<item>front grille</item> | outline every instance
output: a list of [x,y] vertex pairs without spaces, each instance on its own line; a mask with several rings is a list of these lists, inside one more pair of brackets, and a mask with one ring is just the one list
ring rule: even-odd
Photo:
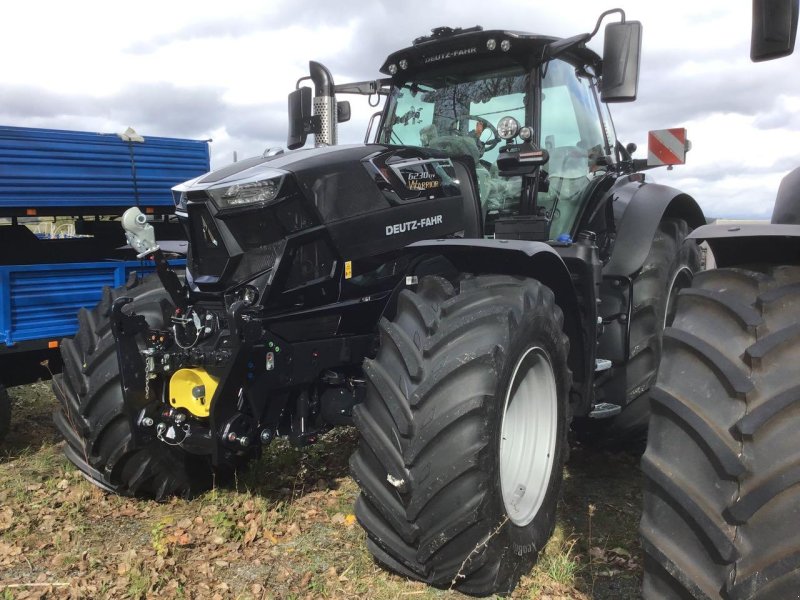
[[242,257],[238,265],[231,278],[233,282],[239,283],[250,279],[255,275],[263,272],[274,267],[276,262],[282,254],[285,246],[285,240],[282,239],[271,244],[247,251]]
[[230,211],[219,215],[213,219],[206,203],[189,204],[191,239],[191,268],[197,282],[198,276],[206,278],[200,284],[208,283],[209,289],[222,290],[251,279],[256,275],[274,267],[284,251],[287,236],[316,225],[319,221],[304,203],[303,198],[292,189],[290,195],[271,206]]
[[223,239],[212,216],[205,205],[199,204],[188,204],[189,220],[189,232],[190,250],[188,263],[194,279],[204,278],[219,279],[223,274],[230,257],[229,251],[224,244]]

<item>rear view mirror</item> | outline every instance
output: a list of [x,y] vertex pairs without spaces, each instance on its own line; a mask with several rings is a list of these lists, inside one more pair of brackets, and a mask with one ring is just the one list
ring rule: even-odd
[[602,78],[601,85],[601,99],[605,102],[623,102],[636,100],[641,50],[642,24],[637,21],[626,21],[608,24],[605,29]]
[[751,37],[751,61],[758,62],[774,59],[789,55],[793,52],[796,37],[798,21],[798,0],[753,0],[752,30]]
[[287,147],[291,150],[299,148],[305,145],[309,133],[313,133],[313,123],[311,113],[311,88],[307,87],[300,87],[288,95],[288,107],[289,129],[287,143]]

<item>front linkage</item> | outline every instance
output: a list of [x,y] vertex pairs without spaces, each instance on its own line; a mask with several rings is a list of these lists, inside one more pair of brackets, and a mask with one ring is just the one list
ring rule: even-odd
[[[331,425],[352,424],[351,410],[365,383],[355,374],[335,370],[345,361],[357,365],[375,339],[367,335],[291,344],[268,330],[255,298],[225,296],[223,302],[205,303],[196,300],[171,268],[146,223],[130,219],[123,221],[129,241],[142,258],[150,258],[155,261],[157,275],[172,302],[163,302],[165,328],[151,328],[144,316],[122,309],[134,300],[124,295],[112,302],[111,321],[126,409],[137,447],[154,438],[193,454],[210,456],[216,467],[234,467],[257,454],[261,446],[270,443],[276,435],[287,434],[293,445],[302,446],[315,442],[320,433]],[[303,360],[293,360],[296,352]]]

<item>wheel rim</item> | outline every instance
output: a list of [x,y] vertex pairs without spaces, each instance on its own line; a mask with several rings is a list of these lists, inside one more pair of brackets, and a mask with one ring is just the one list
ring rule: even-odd
[[509,519],[517,526],[527,526],[535,517],[543,503],[551,476],[555,458],[558,430],[558,399],[556,382],[549,355],[541,347],[530,347],[520,358],[515,366],[504,404],[501,428],[500,453],[500,481],[504,507]]
[[669,285],[662,330],[671,325],[675,315],[678,293],[682,289],[690,286],[693,278],[693,272],[689,267],[683,266],[675,273]]

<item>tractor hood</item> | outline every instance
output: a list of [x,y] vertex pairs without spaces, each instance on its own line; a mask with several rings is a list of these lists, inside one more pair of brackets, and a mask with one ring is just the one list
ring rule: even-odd
[[275,267],[286,252],[297,256],[307,247],[306,254],[327,257],[293,264],[315,265],[309,276],[289,275],[291,283],[325,277],[335,265],[380,251],[392,252],[417,239],[418,235],[409,233],[413,227],[422,228],[433,237],[442,237],[463,230],[462,185],[454,170],[453,161],[439,150],[371,144],[315,148],[244,160],[174,188],[178,214],[184,222],[190,244],[188,262],[189,279],[203,291],[223,292]]
[[252,157],[232,164],[185,183],[178,187],[184,192],[203,191],[219,187],[229,186],[247,181],[256,181],[260,179],[266,179],[290,173],[297,173],[321,160],[327,163],[333,161],[340,164],[332,155],[339,154],[345,160],[358,159],[369,153],[366,146],[358,144],[305,149],[269,156]]

